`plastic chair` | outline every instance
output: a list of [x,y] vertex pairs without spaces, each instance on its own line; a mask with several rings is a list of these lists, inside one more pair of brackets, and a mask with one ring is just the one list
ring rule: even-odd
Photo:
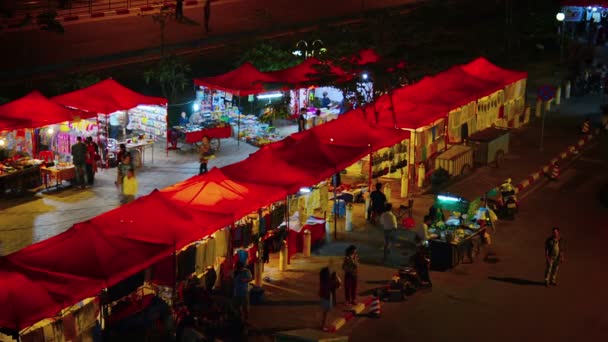
[[44,160],[45,163],[48,163],[53,161],[54,159],[54,155],[53,151],[40,151],[39,154],[39,159]]

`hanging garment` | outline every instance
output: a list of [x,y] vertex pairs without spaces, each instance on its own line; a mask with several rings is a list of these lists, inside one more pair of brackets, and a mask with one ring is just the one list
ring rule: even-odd
[[177,280],[180,281],[187,279],[191,274],[195,272],[196,262],[196,245],[191,245],[186,249],[180,252],[177,257]]
[[196,244],[196,260],[195,273],[198,275],[203,274],[205,271],[206,264],[205,263],[205,259],[207,248],[207,241],[203,241]]
[[215,264],[216,258],[216,250],[215,252],[216,246],[215,248],[216,243],[215,239],[211,236],[210,238],[206,240],[206,249],[205,251],[203,271],[204,272],[208,266],[212,266]]
[[252,234],[260,234],[260,223],[259,219],[255,218],[250,219],[252,220]]
[[88,303],[74,313],[74,316],[76,320],[77,331],[78,335],[81,335],[92,328],[96,322],[99,309],[97,301],[93,300]]
[[25,342],[36,342],[45,341],[44,338],[44,332],[42,328],[40,328],[30,331],[29,331],[25,334],[21,335],[20,341]]
[[216,258],[223,257],[227,256],[228,248],[228,241],[229,228],[225,228],[218,231],[213,235],[215,240],[215,254]]
[[232,232],[232,246],[235,248],[239,248],[243,246],[243,226],[241,225],[237,225]]
[[76,324],[74,315],[70,313],[62,318],[63,324],[64,336],[67,341],[71,341],[75,339],[76,339],[77,335]]

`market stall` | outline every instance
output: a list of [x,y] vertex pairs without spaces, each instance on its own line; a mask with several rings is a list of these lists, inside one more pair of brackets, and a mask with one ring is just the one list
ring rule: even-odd
[[[0,107],[0,116],[2,120],[0,128],[0,193],[22,193],[27,189],[33,189],[41,185],[41,176],[40,169],[45,170],[45,163],[63,163],[71,166],[70,157],[70,144],[62,144],[61,134],[80,134],[79,127],[89,128],[94,132],[97,127],[90,127],[86,120],[80,120],[81,113],[61,106],[49,100],[36,90],[24,96]],[[69,176],[64,178],[53,178],[58,181],[71,179]],[[49,178],[45,174],[44,179]]]
[[[472,263],[485,237],[486,227],[489,223],[485,215],[485,208],[471,208],[469,202],[460,197],[448,194],[438,194],[433,207],[439,212],[435,217],[435,221],[428,227],[428,232],[432,238],[428,242],[431,259],[431,268],[435,270],[446,270],[452,268],[466,260]],[[449,216],[445,219],[444,211],[450,212]]]
[[116,156],[120,144],[124,144],[134,151],[136,166],[144,165],[143,154],[145,148],[151,149],[156,141],[166,141],[167,133],[166,108],[167,100],[163,98],[146,96],[135,92],[110,79],[106,79],[91,86],[52,98],[53,101],[69,108],[74,108],[85,112],[86,117],[93,118],[97,121],[99,126],[98,135],[98,143],[102,149],[102,157],[105,166],[117,165]]

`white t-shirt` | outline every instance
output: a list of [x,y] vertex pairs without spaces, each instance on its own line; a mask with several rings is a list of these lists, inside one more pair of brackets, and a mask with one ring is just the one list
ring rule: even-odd
[[397,228],[397,221],[396,216],[391,212],[393,211],[387,211],[383,213],[382,212],[380,219],[384,230],[392,230]]
[[430,235],[428,231],[428,226],[426,223],[422,222],[421,222],[416,225],[416,229],[415,230],[416,234],[421,240],[425,241],[429,239]]

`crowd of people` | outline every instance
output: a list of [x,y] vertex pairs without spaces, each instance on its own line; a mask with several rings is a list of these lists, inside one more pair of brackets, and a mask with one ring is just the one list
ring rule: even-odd
[[[95,181],[95,173],[97,172],[100,160],[100,150],[98,145],[93,141],[92,137],[88,137],[83,141],[83,137],[77,137],[77,142],[71,148],[72,162],[74,166],[75,175],[74,184],[82,189],[93,186]],[[132,155],[126,148],[126,144],[120,144],[116,159],[120,162],[117,167],[117,177],[115,183],[116,187],[120,190],[120,201],[123,205],[134,200],[137,195],[138,189],[138,183],[135,174],[135,170]]]

